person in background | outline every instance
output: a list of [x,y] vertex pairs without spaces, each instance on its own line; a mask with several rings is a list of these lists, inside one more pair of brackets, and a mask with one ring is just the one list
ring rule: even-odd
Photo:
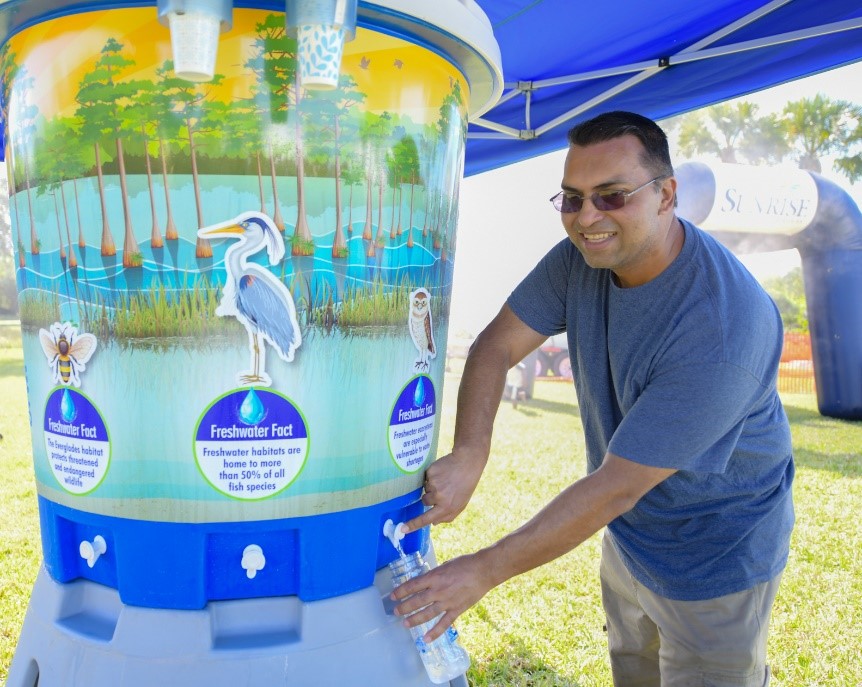
[[513,408],[517,408],[519,401],[526,401],[527,397],[526,391],[527,387],[527,381],[526,377],[527,367],[525,361],[520,361],[507,372],[506,381],[506,393],[512,404]]
[[775,386],[782,344],[782,323],[774,303],[738,260],[713,238],[675,214],[677,188],[665,134],[654,121],[634,113],[610,111],[571,129],[561,188],[552,200],[568,236],[551,249],[514,291],[471,348],[460,384],[453,449],[427,468],[423,498],[426,512],[407,523],[406,531],[452,521],[467,506],[489,458],[493,425],[509,369],[550,336],[566,331],[586,443],[588,474],[569,486],[523,526],[486,548],[456,558],[394,590],[398,614],[411,626],[442,616],[426,636],[431,641],[496,585],[561,556],[604,528],[600,577],[614,684],[620,686],[764,686],[770,681],[765,649],[770,612],[788,555],[794,517],[791,489],[794,472],[789,425]]

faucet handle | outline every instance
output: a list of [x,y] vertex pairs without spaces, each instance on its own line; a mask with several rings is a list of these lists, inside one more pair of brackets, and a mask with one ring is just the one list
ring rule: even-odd
[[259,570],[262,570],[265,566],[266,560],[260,545],[251,544],[244,549],[241,561],[241,567],[246,571],[248,579],[253,579]]
[[107,548],[105,539],[100,535],[96,535],[92,542],[86,540],[81,542],[79,549],[80,556],[85,559],[89,567],[93,568],[99,557],[106,552]]

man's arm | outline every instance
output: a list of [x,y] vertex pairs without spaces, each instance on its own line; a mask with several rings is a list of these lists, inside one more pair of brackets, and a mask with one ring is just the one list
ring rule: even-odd
[[645,466],[608,453],[598,470],[569,486],[527,523],[491,546],[469,555],[459,557],[419,577],[406,582],[393,591],[393,598],[402,601],[395,611],[401,616],[416,612],[404,621],[411,627],[443,614],[442,618],[426,635],[427,641],[434,641],[462,613],[481,599],[490,589],[515,576],[544,564],[570,551],[617,517],[631,509],[644,494],[676,471]]
[[452,521],[466,506],[475,489],[489,456],[493,426],[504,388],[507,371],[544,342],[547,337],[530,328],[517,317],[508,306],[504,305],[500,312],[475,340],[468,355],[459,389],[454,439],[452,452],[435,461],[426,471],[425,493],[422,499],[428,510],[422,515],[407,522],[405,531],[412,531],[428,525]]

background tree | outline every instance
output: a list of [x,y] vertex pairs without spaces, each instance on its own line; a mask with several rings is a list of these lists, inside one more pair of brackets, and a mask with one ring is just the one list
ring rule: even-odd
[[739,143],[739,148],[744,160],[753,165],[769,165],[781,163],[792,150],[783,124],[778,115],[774,114],[768,114],[762,117],[757,117],[747,126]]
[[807,333],[809,329],[802,271],[801,267],[797,267],[783,276],[768,278],[763,281],[763,286],[773,299],[781,314],[785,330],[789,332],[800,332]]
[[745,101],[736,104],[724,103],[669,119],[664,124],[667,131],[676,136],[679,152],[684,157],[690,158],[698,154],[718,156],[723,162],[743,162],[756,165],[778,163],[791,155],[801,169],[821,173],[823,158],[838,155],[832,167],[854,183],[862,178],[862,107],[843,100],[832,100],[818,93],[814,98],[805,98],[787,103],[780,114],[758,115],[758,107]]
[[[851,183],[855,183],[862,179],[862,154],[858,153],[854,155],[841,158],[835,161],[834,168],[846,176]],[[862,139],[862,130],[860,130],[857,135],[859,139]]]
[[716,155],[725,163],[738,163],[742,158],[751,163],[761,160],[778,161],[789,151],[781,124],[774,115],[757,116],[759,106],[746,101],[735,103],[722,103],[678,117],[678,145],[681,153],[689,158],[699,154]]
[[822,171],[821,159],[834,154],[840,154],[834,167],[854,182],[859,179],[859,154],[853,155],[847,152],[862,143],[862,107],[844,100],[831,100],[820,93],[812,98],[804,98],[789,103],[784,107],[782,120],[789,139],[794,148],[800,168],[818,173]]

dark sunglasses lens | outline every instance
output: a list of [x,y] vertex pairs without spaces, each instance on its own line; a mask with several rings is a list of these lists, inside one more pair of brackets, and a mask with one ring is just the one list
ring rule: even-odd
[[560,196],[559,210],[564,213],[577,213],[582,209],[583,203],[583,198],[576,196],[570,196],[563,193]]
[[594,194],[591,198],[596,208],[600,211],[618,210],[625,205],[626,195],[624,192],[610,192],[612,193],[598,194]]

